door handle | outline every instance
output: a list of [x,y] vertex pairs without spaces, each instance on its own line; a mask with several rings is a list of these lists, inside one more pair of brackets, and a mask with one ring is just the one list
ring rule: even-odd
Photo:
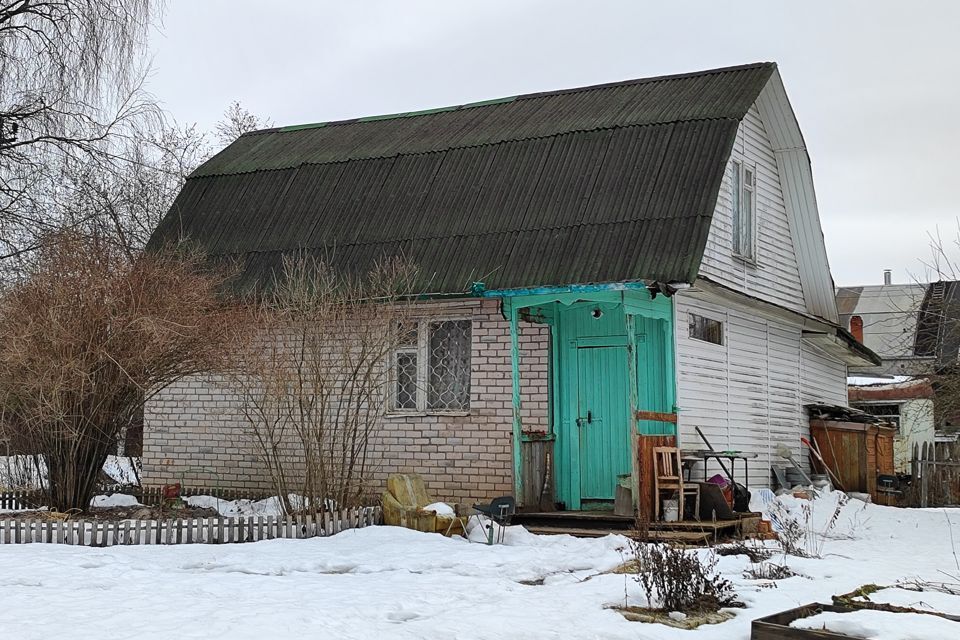
[[577,426],[581,427],[585,424],[589,425],[593,423],[592,415],[592,411],[588,410],[587,417],[577,417],[576,422]]
[[592,411],[589,411],[588,409],[587,420],[587,424],[592,424]]

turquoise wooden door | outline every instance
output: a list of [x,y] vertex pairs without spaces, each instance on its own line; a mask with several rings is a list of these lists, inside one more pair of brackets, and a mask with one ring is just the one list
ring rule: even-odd
[[628,349],[624,346],[578,347],[578,415],[576,422],[579,433],[580,501],[602,501],[613,500],[618,475],[631,473],[630,451],[630,400],[628,376]]

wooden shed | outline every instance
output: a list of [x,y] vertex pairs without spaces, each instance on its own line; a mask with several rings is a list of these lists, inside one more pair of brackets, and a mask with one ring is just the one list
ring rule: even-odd
[[[878,501],[877,475],[894,475],[893,441],[896,429],[881,424],[822,419],[811,419],[810,424],[811,435],[826,463],[838,476],[843,490],[868,493]],[[815,462],[813,467],[824,474],[822,466]]]

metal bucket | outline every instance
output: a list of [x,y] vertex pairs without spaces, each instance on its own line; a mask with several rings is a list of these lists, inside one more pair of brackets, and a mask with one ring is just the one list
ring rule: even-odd
[[666,522],[677,522],[679,519],[679,500],[673,499],[665,499],[663,502],[663,520]]

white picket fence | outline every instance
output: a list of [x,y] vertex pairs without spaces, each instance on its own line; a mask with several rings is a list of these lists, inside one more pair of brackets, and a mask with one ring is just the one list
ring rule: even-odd
[[381,510],[379,506],[325,512],[313,515],[280,517],[194,518],[188,519],[101,521],[94,520],[24,519],[0,519],[0,544],[49,543],[100,547],[122,545],[214,544],[252,542],[273,539],[302,539],[333,535],[345,530],[375,525],[381,521]]

